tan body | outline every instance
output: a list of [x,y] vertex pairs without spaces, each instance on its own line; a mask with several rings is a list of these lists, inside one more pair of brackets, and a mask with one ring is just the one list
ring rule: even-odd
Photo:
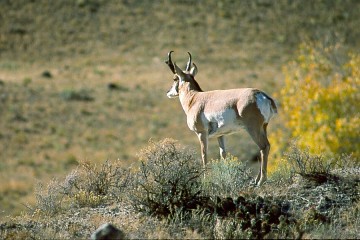
[[[242,129],[246,130],[260,149],[261,157],[261,164],[259,173],[255,181],[256,184],[260,185],[266,180],[267,174],[267,161],[270,148],[270,144],[267,138],[266,128],[270,120],[277,111],[274,101],[265,93],[257,89],[251,88],[244,88],[225,90],[218,90],[203,92],[194,78],[197,72],[196,65],[190,70],[183,71],[174,64],[174,84],[167,94],[169,98],[179,97],[182,106],[187,118],[187,124],[190,130],[194,131],[197,135],[199,139],[201,147],[201,153],[204,167],[207,163],[208,139],[215,137],[218,139],[221,157],[226,158],[224,136],[238,132]],[[189,67],[191,61],[191,57],[188,64]],[[169,59],[171,63],[170,52]]]

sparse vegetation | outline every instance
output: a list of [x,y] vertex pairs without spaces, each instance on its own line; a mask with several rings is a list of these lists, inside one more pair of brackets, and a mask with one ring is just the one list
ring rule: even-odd
[[[62,236],[85,238],[91,235],[91,231],[97,228],[97,218],[101,215],[103,220],[109,221],[120,226],[128,238],[148,237],[153,238],[214,238],[218,239],[239,238],[308,238],[319,237],[327,229],[331,229],[332,237],[338,237],[342,227],[350,224],[346,234],[346,238],[355,238],[359,232],[356,226],[359,221],[359,199],[360,191],[359,165],[339,176],[335,165],[326,169],[322,176],[332,177],[325,181],[319,181],[314,177],[319,169],[306,169],[307,174],[293,175],[285,184],[270,178],[264,189],[246,185],[234,185],[231,191],[221,186],[215,191],[208,191],[208,186],[219,182],[219,169],[227,169],[235,158],[216,162],[217,168],[207,169],[206,181],[202,181],[203,177],[203,170],[192,152],[169,138],[158,142],[152,142],[142,152],[140,158],[143,163],[139,166],[125,170],[119,167],[116,162],[105,161],[100,167],[90,163],[80,163],[78,168],[67,176],[64,181],[53,181],[45,188],[40,185],[37,194],[37,203],[31,211],[18,218],[14,218],[9,222],[0,225],[0,236],[5,239],[26,237],[39,238],[58,238]],[[299,149],[293,150],[287,156],[290,161],[295,161],[289,170],[297,172],[299,167],[308,164],[308,152],[301,153]],[[309,185],[309,181],[317,183]],[[308,174],[314,174],[311,179]],[[137,224],[141,224],[141,231]],[[153,231],[157,228],[157,235]]]

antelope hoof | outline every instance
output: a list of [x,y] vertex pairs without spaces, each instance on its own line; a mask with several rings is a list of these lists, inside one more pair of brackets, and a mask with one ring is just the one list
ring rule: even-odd
[[259,171],[259,173],[256,178],[255,178],[253,182],[254,182],[254,185],[258,185],[259,182],[261,178],[261,174]]
[[265,181],[266,183],[267,178],[265,177],[264,177],[260,178],[260,179],[256,184],[259,188]]

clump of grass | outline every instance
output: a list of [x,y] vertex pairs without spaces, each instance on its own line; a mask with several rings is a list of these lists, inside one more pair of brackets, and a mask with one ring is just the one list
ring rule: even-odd
[[91,91],[88,89],[84,89],[76,90],[72,89],[68,89],[66,90],[65,90],[60,93],[60,97],[64,100],[69,101],[84,101],[86,102],[95,100],[93,99],[95,98],[91,95]]
[[200,176],[202,176],[203,172],[200,162],[195,159],[193,153],[177,144],[173,139],[166,139],[158,142],[151,142],[149,147],[145,148],[140,154],[141,164],[139,170],[135,175],[134,191],[131,195],[132,205],[138,210],[151,214],[159,216],[166,216],[172,213],[177,209],[188,209],[195,208],[197,199],[201,192],[201,185]]
[[210,195],[220,195],[225,197],[230,196],[235,196],[243,189],[249,186],[249,184],[251,181],[251,169],[248,167],[246,162],[239,161],[236,157],[229,156],[225,159],[215,160],[210,163],[208,171],[206,173],[206,177],[204,180],[203,184],[205,192]]
[[213,238],[214,234],[214,227],[213,229],[215,219],[214,215],[208,212],[206,209],[199,208],[189,211],[183,211],[179,209],[177,210],[170,216],[165,220],[169,230],[172,234],[171,238],[198,238],[201,236],[208,239]]

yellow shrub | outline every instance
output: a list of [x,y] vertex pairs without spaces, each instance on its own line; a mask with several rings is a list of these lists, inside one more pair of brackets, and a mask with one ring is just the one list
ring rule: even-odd
[[[299,147],[303,148],[308,147],[310,152],[315,153],[338,155],[342,153],[352,153],[356,160],[360,155],[359,149],[360,143],[360,71],[360,54],[348,54],[346,64],[340,64],[338,60],[341,56],[337,51],[339,46],[334,46],[325,48],[307,44],[302,44],[300,47],[298,58],[294,61],[286,65],[283,69],[285,77],[285,84],[278,97],[281,105],[280,116],[286,127],[289,132],[285,134],[279,131],[270,136],[272,146],[277,145],[277,149],[273,149],[275,158],[279,159],[279,150],[283,150],[289,139],[284,138],[284,136],[298,139]],[[279,164],[279,160],[275,160],[275,165]]]

